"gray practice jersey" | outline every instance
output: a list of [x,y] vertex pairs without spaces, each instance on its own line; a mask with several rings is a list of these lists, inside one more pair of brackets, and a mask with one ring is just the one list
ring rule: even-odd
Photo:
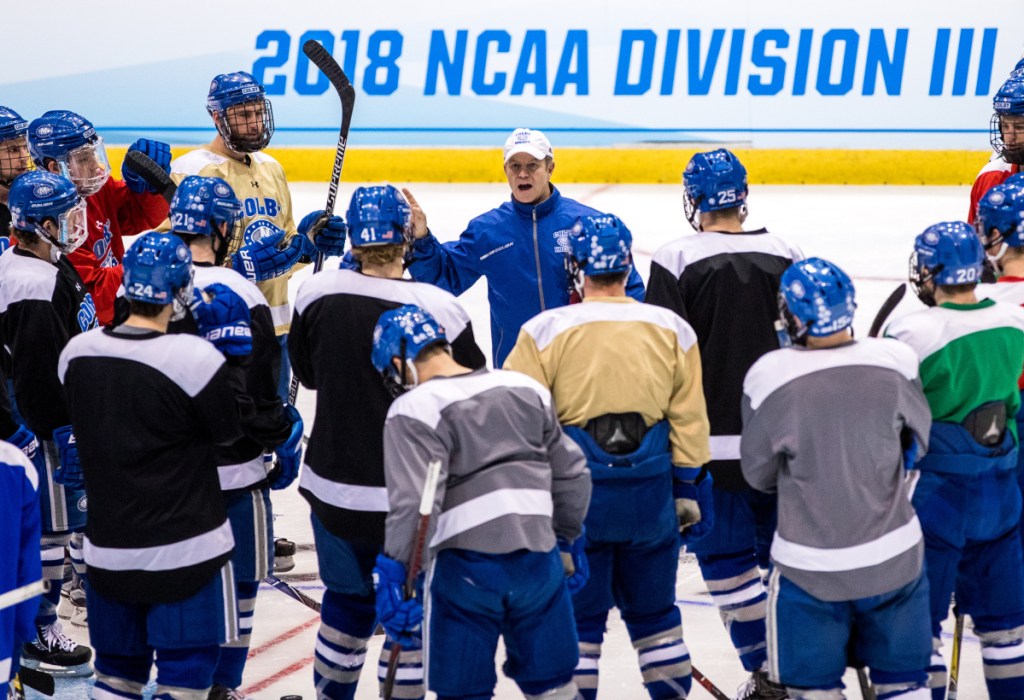
[[915,435],[922,455],[926,450],[932,417],[918,377],[918,359],[911,347],[892,339],[865,339],[828,349],[787,348],[768,353],[752,366],[744,382],[741,458],[744,477],[755,489],[778,492],[778,525],[771,549],[772,559],[783,575],[819,599],[828,601],[851,600],[882,594],[909,583],[920,574],[923,555],[922,530],[909,500],[912,492],[903,463],[901,436],[906,430]]
[[522,549],[544,552],[555,548],[556,536],[572,541],[580,534],[591,492],[590,476],[581,449],[561,431],[548,390],[529,377],[516,372],[479,370],[465,375],[433,378],[398,398],[390,408],[384,430],[384,463],[390,510],[386,522],[386,554],[399,561],[408,563],[412,550],[427,463],[440,459],[441,468],[428,545],[432,552],[450,547],[487,553],[506,553]]

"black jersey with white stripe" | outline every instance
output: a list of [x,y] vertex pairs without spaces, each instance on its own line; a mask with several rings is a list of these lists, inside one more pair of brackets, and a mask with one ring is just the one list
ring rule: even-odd
[[54,429],[71,423],[66,406],[64,389],[57,377],[58,359],[69,339],[97,325],[95,306],[81,279],[66,257],[61,256],[55,264],[14,246],[0,255],[0,335],[11,358],[11,374],[18,408],[28,427],[41,439],[50,440]]
[[457,361],[476,370],[487,363],[475,341],[469,317],[453,295],[430,284],[401,279],[379,278],[348,270],[327,270],[306,280],[298,292],[289,338],[289,354],[294,372],[303,385],[318,392],[317,407],[299,487],[319,520],[336,536],[382,546],[388,503],[383,466],[383,427],[392,399],[371,361],[373,330],[382,313],[406,304],[416,304],[432,314],[445,329]]
[[781,275],[792,262],[803,258],[801,251],[764,229],[743,233],[701,232],[676,239],[658,249],[653,256],[645,301],[673,310],[688,322],[697,334],[703,370],[703,384],[711,432],[711,468],[717,487],[737,490],[746,486],[740,470],[741,403],[744,377],[755,361],[764,354],[779,347],[774,325],[778,315],[778,293]]
[[235,443],[243,434],[236,395],[240,389],[236,376],[213,345],[198,337],[121,326],[94,330],[72,339],[60,357],[59,376],[65,387],[90,501],[84,548],[90,583],[105,595],[120,601],[155,603],[182,600],[199,591],[231,556],[234,544],[218,479],[215,446]]

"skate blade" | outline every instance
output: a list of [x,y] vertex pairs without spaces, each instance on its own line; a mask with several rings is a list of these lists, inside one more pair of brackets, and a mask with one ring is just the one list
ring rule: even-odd
[[38,671],[57,678],[79,678],[90,677],[94,674],[94,670],[90,661],[76,666],[58,666],[42,662],[38,660],[22,657],[21,662],[22,666]]

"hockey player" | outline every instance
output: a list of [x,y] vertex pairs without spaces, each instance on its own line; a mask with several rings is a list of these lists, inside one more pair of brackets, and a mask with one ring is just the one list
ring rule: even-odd
[[[940,646],[940,626],[947,615],[953,590],[960,610],[971,617],[980,642],[989,697],[996,700],[1024,697],[1024,561],[1018,527],[1021,514],[1021,493],[1017,485],[1017,429],[1013,419],[1021,403],[1017,382],[1024,364],[1024,311],[1018,306],[977,299],[975,289],[982,269],[983,251],[975,231],[963,221],[934,224],[916,238],[909,277],[917,295],[929,308],[896,319],[885,333],[910,345],[919,355],[921,379],[933,416],[927,452],[919,462],[921,475],[912,498],[925,535],[933,645]],[[929,669],[929,683],[935,700],[943,698],[947,672],[942,657],[936,651]]]
[[801,251],[763,228],[747,232],[743,226],[747,213],[747,173],[741,162],[726,148],[693,155],[683,174],[685,212],[697,235],[681,237],[659,248],[653,256],[646,301],[675,311],[692,326],[697,335],[702,361],[704,394],[709,418],[715,521],[708,536],[687,548],[696,555],[704,578],[744,667],[752,675],[738,697],[772,699],[784,697],[783,689],[773,687],[766,674],[765,618],[765,593],[759,570],[768,568],[768,550],[775,527],[776,497],[753,490],[742,478],[739,459],[742,383],[747,370],[762,354],[780,347],[775,328],[779,279],[790,263],[803,258]]
[[297,263],[306,262],[320,250],[326,255],[340,255],[343,251],[346,231],[341,217],[335,216],[324,224],[319,223],[323,211],[312,212],[303,219],[297,230],[293,218],[291,196],[282,167],[274,158],[264,152],[274,132],[273,112],[264,87],[249,73],[241,71],[215,76],[210,85],[206,107],[218,132],[210,144],[178,158],[171,163],[171,178],[179,183],[188,175],[218,176],[228,183],[244,206],[241,223],[232,233],[227,252],[232,267],[258,286],[267,301],[282,350],[278,393],[283,402],[287,396],[290,376],[286,343],[289,324],[288,281]]
[[27,136],[28,122],[9,107],[0,106],[0,253],[9,246],[9,228],[11,221],[10,213],[6,203],[10,187],[16,177],[30,169],[32,164],[29,153]]
[[993,99],[994,112],[990,124],[990,140],[995,154],[979,173],[972,187],[970,198],[970,207],[967,221],[977,224],[977,209],[979,201],[990,188],[1005,181],[1011,176],[1020,172],[1021,164],[1024,164],[1024,72],[1014,71],[999,89]]
[[42,528],[41,553],[44,577],[50,581],[50,590],[41,603],[36,620],[38,639],[23,648],[23,665],[36,667],[41,664],[60,673],[90,675],[91,650],[65,636],[55,614],[63,577],[64,550],[72,534],[84,527],[86,500],[82,484],[72,476],[77,460],[74,435],[64,393],[56,374],[58,357],[70,338],[96,326],[96,311],[91,297],[67,257],[86,239],[86,205],[69,179],[46,171],[32,171],[19,176],[12,185],[9,196],[13,232],[18,244],[0,255],[0,334],[10,354],[15,392],[27,429],[20,437],[10,438],[23,450],[38,436],[42,441],[45,468],[41,470],[39,490]]
[[711,480],[703,466],[709,460],[708,422],[701,382],[701,362],[694,331],[672,311],[638,302],[626,294],[626,282],[632,269],[631,234],[618,218],[608,215],[582,218],[573,226],[569,267],[574,276],[582,276],[583,304],[546,311],[525,323],[504,368],[525,373],[551,390],[560,423],[586,454],[594,485],[586,523],[586,553],[591,577],[572,598],[581,656],[574,678],[585,700],[595,700],[598,693],[598,666],[609,610],[617,605],[637,653],[645,687],[652,698],[685,698],[691,686],[690,656],[683,639],[681,614],[674,601],[681,531],[687,543],[697,540],[711,522]]
[[[564,266],[570,228],[580,216],[597,215],[596,211],[562,195],[551,182],[555,163],[551,143],[541,131],[519,128],[508,137],[504,146],[504,170],[511,192],[511,199],[500,206],[471,220],[457,241],[441,244],[427,229],[425,217],[416,217],[415,238],[409,270],[413,279],[433,283],[459,296],[483,277],[487,278],[491,320],[492,359],[495,367],[501,367],[514,344],[521,325],[540,311],[569,304],[574,292]],[[640,300],[644,293],[643,280],[633,271],[627,288],[630,295]],[[414,211],[420,211],[415,199],[406,191]]]
[[566,700],[578,698],[572,676],[578,657],[569,592],[565,582],[581,559],[559,553],[555,541],[578,541],[590,494],[590,477],[578,447],[561,432],[549,391],[531,379],[514,372],[474,370],[455,361],[441,324],[421,308],[411,305],[384,312],[374,332],[372,363],[390,385],[411,390],[392,403],[384,430],[384,458],[389,506],[385,553],[378,556],[374,571],[379,617],[386,630],[404,643],[421,636],[421,598],[403,600],[402,590],[411,560],[428,462],[441,462],[429,543],[428,622],[425,636],[430,688],[441,700],[491,698],[495,684],[494,657],[499,636],[504,637],[507,656],[504,669],[529,699]]
[[[222,647],[209,696],[211,700],[231,700],[244,697],[237,688],[241,685],[252,629],[259,582],[271,572],[273,535],[270,490],[288,487],[299,472],[302,422],[295,407],[283,406],[276,393],[280,361],[280,349],[267,303],[255,285],[233,270],[222,266],[233,231],[242,214],[242,206],[227,183],[219,178],[188,176],[181,182],[170,205],[171,230],[188,245],[193,261],[195,291],[191,314],[180,324],[208,338],[222,349],[229,364],[242,363],[245,375],[245,391],[254,406],[243,421],[244,438],[217,451],[218,472],[235,543],[235,553],[232,561],[239,618],[239,638]],[[262,453],[277,448],[279,469],[268,477]],[[238,318],[249,318],[248,330],[240,323],[228,324],[236,306],[242,307]],[[217,333],[225,327],[235,327],[239,334]]]
[[[326,270],[304,282],[297,296],[289,343],[296,377],[321,396],[358,397],[358,401],[318,401],[299,489],[309,503],[320,572],[326,586],[313,675],[323,698],[353,698],[369,640],[375,627],[374,593],[371,579],[375,556],[383,550],[385,517],[389,509],[384,479],[382,431],[392,397],[382,384],[379,375],[366,360],[372,347],[374,328],[382,312],[413,302],[431,310],[449,329],[456,359],[474,369],[485,366],[485,358],[476,344],[468,315],[452,295],[431,285],[401,279],[410,232],[410,211],[403,196],[391,185],[356,188],[348,212],[353,255],[362,270]],[[424,694],[419,650],[403,654],[405,670],[394,697],[417,698]]]
[[234,444],[242,437],[238,400],[228,364],[218,350],[205,340],[187,334],[165,334],[171,317],[183,314],[192,298],[190,253],[182,241],[171,234],[146,233],[133,244],[123,260],[125,291],[132,313],[123,325],[95,330],[72,339],[60,357],[59,377],[66,389],[91,506],[85,539],[90,638],[97,651],[95,697],[141,698],[156,654],[158,700],[200,700],[208,694],[221,643],[238,636],[231,568],[233,541],[217,476],[216,447]]
[[[38,475],[36,467],[16,446],[0,441],[0,503],[4,504],[0,514],[0,595],[37,582],[41,576],[41,564],[39,555],[40,525],[38,485]],[[18,655],[23,643],[30,642],[36,638],[34,619],[39,606],[38,596],[7,606],[0,605],[0,697],[7,698],[8,683],[18,671]]]
[[[29,124],[29,143],[32,157],[37,167],[61,174],[74,182],[79,193],[87,201],[87,238],[79,248],[68,256],[95,301],[100,325],[112,323],[115,296],[122,281],[120,262],[124,253],[122,237],[134,235],[158,225],[166,216],[167,204],[163,197],[151,191],[143,180],[126,168],[122,168],[123,181],[113,180],[102,139],[88,120],[71,111],[53,109]],[[169,167],[170,151],[168,144],[141,138],[128,149],[143,151],[165,167]]]
[[928,619],[928,586],[922,570],[924,544],[920,524],[909,501],[912,487],[906,472],[927,449],[931,417],[918,375],[918,360],[911,348],[890,339],[854,340],[851,329],[856,305],[853,283],[843,271],[829,261],[813,258],[795,263],[781,277],[780,303],[784,328],[795,345],[764,354],[747,373],[744,383],[741,465],[747,482],[761,491],[778,492],[780,516],[771,551],[773,565],[768,592],[769,661],[772,680],[784,684],[793,700],[841,700],[848,645],[869,668],[877,698],[929,698],[926,682],[931,649]]

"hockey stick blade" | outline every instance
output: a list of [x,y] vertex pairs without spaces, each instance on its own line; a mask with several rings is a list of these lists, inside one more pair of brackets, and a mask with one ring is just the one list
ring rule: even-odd
[[278,590],[292,598],[302,603],[319,614],[321,611],[321,603],[298,590],[286,582],[272,574],[264,578],[263,581]]
[[885,322],[899,303],[900,303],[906,293],[907,287],[907,283],[903,283],[897,287],[883,303],[875,317],[871,325],[868,335],[870,337],[878,337]]
[[18,677],[24,687],[34,690],[46,696],[51,697],[55,694],[55,681],[54,677],[44,672],[22,666],[18,672]]
[[125,161],[131,171],[143,179],[150,188],[162,196],[169,203],[173,197],[177,187],[166,171],[151,158],[141,151],[129,151],[125,157]]
[[317,41],[310,39],[303,44],[303,52],[324,74],[332,84],[336,91],[340,94],[347,90],[351,90],[354,96],[354,90],[350,81],[330,53]]

